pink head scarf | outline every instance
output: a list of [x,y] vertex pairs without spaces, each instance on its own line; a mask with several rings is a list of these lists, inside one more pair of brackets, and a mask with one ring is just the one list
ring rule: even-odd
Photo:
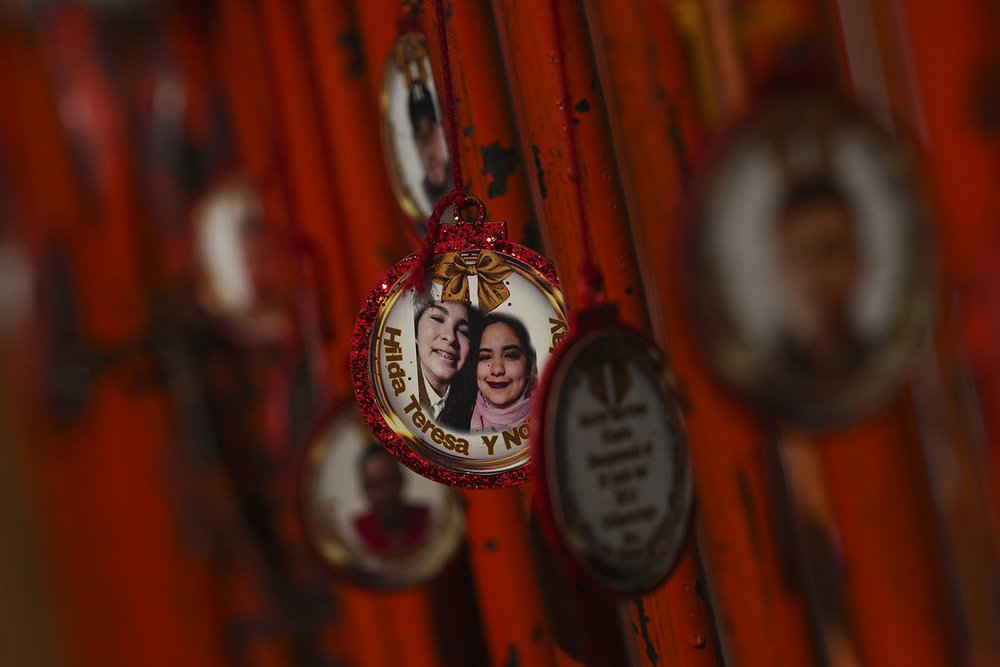
[[470,426],[471,432],[481,432],[496,431],[519,425],[528,418],[531,408],[531,391],[526,391],[521,397],[506,407],[496,407],[485,398],[482,393],[477,393],[477,396]]

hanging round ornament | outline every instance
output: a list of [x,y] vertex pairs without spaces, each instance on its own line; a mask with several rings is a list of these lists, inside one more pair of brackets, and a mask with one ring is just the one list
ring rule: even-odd
[[541,383],[533,411],[533,459],[537,477],[536,501],[547,535],[567,563],[581,577],[616,595],[636,595],[654,588],[670,573],[685,542],[693,497],[692,481],[684,426],[676,394],[669,379],[667,362],[656,344],[620,323],[615,305],[601,305],[582,311],[575,317],[566,341],[555,353]]
[[[464,192],[444,2],[435,0],[435,17],[442,69],[451,189],[432,206],[421,248],[394,266],[370,294],[358,318],[352,343],[352,383],[362,413],[381,444],[409,468],[440,483],[474,489],[502,487],[526,481],[530,456],[528,420],[538,378],[555,348],[565,335],[566,315],[554,264],[537,253],[507,240],[506,222],[486,222],[485,204]],[[442,217],[452,210],[455,224],[442,225]],[[467,217],[474,208],[479,215]]]
[[292,271],[279,243],[265,222],[263,205],[258,191],[249,178],[241,175],[231,175],[219,180],[194,206],[191,214],[196,276],[194,294],[199,306],[225,334],[244,345],[271,345],[286,342],[294,330],[292,314]]
[[381,443],[411,469],[441,483],[473,489],[495,488],[524,482],[528,473],[530,433],[528,419],[537,381],[567,329],[566,315],[554,264],[533,251],[507,240],[506,222],[484,222],[485,209],[479,200],[464,198],[479,207],[479,221],[442,226],[437,241],[396,264],[372,291],[356,323],[352,351],[352,377],[356,396],[366,420]]
[[557,56],[552,60],[563,92],[558,107],[562,110],[567,179],[574,193],[581,245],[580,290],[582,306],[575,316],[566,338],[543,375],[532,416],[534,465],[538,478],[536,503],[548,537],[571,570],[600,588],[614,594],[635,595],[652,589],[668,575],[684,543],[692,499],[692,485],[683,425],[676,398],[668,380],[666,360],[655,345],[620,322],[616,305],[605,303],[604,280],[592,246],[592,235],[581,177],[580,158],[571,102],[574,98],[570,86],[559,1],[550,0],[549,12]]
[[765,101],[732,130],[701,173],[692,201],[688,244],[689,310],[714,374],[762,408],[791,423],[810,428],[835,427],[875,411],[899,389],[930,328],[935,281],[926,203],[910,155],[902,143],[863,112],[828,94],[804,93]]
[[383,151],[391,184],[399,205],[417,238],[422,239],[427,230],[427,221],[437,202],[455,188],[450,163],[450,154],[429,55],[427,39],[421,28],[422,2],[403,1],[398,22],[398,37],[393,44],[383,70],[380,104]]
[[461,498],[455,490],[422,477],[403,467],[372,436],[354,405],[344,405],[321,420],[303,447],[298,476],[299,513],[306,540],[321,562],[337,577],[376,590],[394,590],[424,583],[436,577],[453,559],[463,540],[465,516]]

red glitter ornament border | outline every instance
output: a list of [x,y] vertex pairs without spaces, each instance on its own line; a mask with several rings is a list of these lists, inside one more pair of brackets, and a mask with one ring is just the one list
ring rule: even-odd
[[[453,487],[475,490],[497,489],[522,484],[531,478],[531,457],[519,468],[493,474],[454,471],[425,459],[400,437],[384,419],[375,397],[370,378],[370,358],[371,336],[375,321],[388,295],[400,282],[408,279],[420,256],[419,251],[410,254],[390,268],[369,295],[358,316],[351,341],[351,380],[356,400],[366,422],[380,443],[398,460],[410,469],[431,480]],[[515,258],[535,270],[558,291],[560,287],[556,266],[551,260],[528,248],[508,240],[505,222],[471,223],[462,222],[441,228],[441,237],[435,245],[433,255],[474,250],[490,250]]]

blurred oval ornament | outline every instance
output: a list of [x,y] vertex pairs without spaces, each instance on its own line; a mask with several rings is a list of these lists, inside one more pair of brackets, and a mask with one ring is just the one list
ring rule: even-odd
[[192,221],[197,278],[195,296],[200,307],[229,335],[241,343],[251,345],[279,343],[286,340],[293,330],[291,311],[291,276],[287,253],[280,253],[281,245],[275,242],[274,235],[265,225],[263,207],[257,190],[247,178],[232,175],[218,183],[197,203],[192,212]]
[[814,428],[840,425],[877,410],[899,387],[930,327],[934,285],[927,214],[911,159],[902,145],[863,113],[825,94],[802,94],[766,102],[734,128],[700,177],[691,209],[689,307],[714,374],[760,406],[792,424]]
[[384,68],[380,100],[381,124],[384,156],[391,183],[399,205],[417,238],[424,238],[427,220],[437,201],[453,190],[449,152],[427,47],[426,36],[417,31],[416,21],[401,22],[401,34],[394,43]]
[[352,377],[355,394],[370,427],[383,445],[411,469],[441,483],[475,489],[500,487],[523,482],[527,477],[529,430],[528,420],[537,378],[566,331],[565,310],[554,265],[536,252],[506,240],[506,224],[478,222],[441,226],[440,238],[434,245],[421,290],[410,286],[424,256],[415,252],[395,265],[371,293],[356,323],[352,349]]
[[422,584],[436,577],[454,557],[463,540],[465,517],[460,498],[454,490],[426,479],[401,466],[371,435],[354,405],[340,407],[322,420],[305,444],[299,470],[298,499],[304,535],[320,561],[336,576],[369,588],[391,590]]
[[537,435],[533,445],[538,480],[536,498],[546,532],[560,554],[578,574],[603,589],[619,595],[635,595],[655,588],[670,572],[685,541],[693,495],[691,474],[684,427],[676,395],[668,379],[666,361],[657,346],[619,322],[615,307],[604,305],[579,313],[569,337],[555,355],[544,377],[532,416]]

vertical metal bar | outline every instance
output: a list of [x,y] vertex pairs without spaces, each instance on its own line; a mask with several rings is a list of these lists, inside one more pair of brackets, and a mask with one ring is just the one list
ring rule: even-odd
[[933,518],[922,512],[926,480],[912,428],[912,418],[901,399],[894,406],[848,431],[818,439],[814,444],[820,449],[842,555],[846,596],[863,659],[870,664],[906,663],[931,665],[954,664],[955,657],[950,636],[949,603],[942,597],[941,582],[932,536]]
[[319,101],[321,133],[329,156],[331,179],[338,193],[343,219],[328,223],[343,228],[356,271],[344,291],[355,314],[371,289],[394,261],[408,254],[410,245],[404,237],[383,157],[380,134],[378,100],[371,98],[369,84],[370,76],[380,77],[379,65],[368,59],[362,48],[357,20],[347,3],[318,0],[306,0],[301,10],[310,48],[309,56]]
[[[919,465],[916,440],[906,435],[911,429],[912,417],[889,409],[852,429],[822,438],[822,454],[834,510],[833,525],[842,539],[842,556],[848,582],[890,556],[880,538],[880,528],[874,523],[866,523],[860,509],[881,506],[887,507],[883,519],[893,524],[896,548],[907,549],[915,555],[907,561],[914,584],[904,593],[898,590],[895,595],[879,596],[876,590],[844,589],[848,605],[869,632],[861,638],[861,651],[866,657],[885,656],[890,645],[898,658],[906,655],[921,660],[918,651],[910,652],[901,636],[919,626],[924,659],[946,661],[954,655],[950,633],[951,627],[939,561],[925,524],[934,518],[928,514],[926,478],[919,473],[914,480],[911,465]],[[729,3],[730,16],[742,27],[736,32],[753,90],[766,87],[774,71],[791,63],[790,46],[807,43],[814,63],[836,63],[841,35],[832,35],[822,26],[823,4],[818,2],[791,0],[780,3]],[[853,468],[844,461],[864,445],[874,450],[866,460],[852,459]],[[880,482],[849,487],[848,469],[855,480],[879,478]],[[883,466],[907,462],[909,466],[886,470]],[[898,634],[904,645],[884,639]],[[876,634],[884,637],[877,645]]]
[[[448,21],[450,45],[453,50],[454,74],[463,162],[470,192],[485,201],[490,219],[508,221],[510,237],[521,242],[532,219],[524,166],[516,149],[516,134],[503,87],[496,84],[502,77],[488,5],[482,2],[458,4]],[[516,492],[512,491],[464,492],[467,508],[467,536],[483,626],[493,664],[504,664],[513,659],[523,665],[549,665],[551,656],[538,579],[531,554],[529,537]],[[368,67],[368,98],[376,110],[381,90],[382,69],[395,39],[399,1],[381,0],[356,4],[359,48]],[[442,80],[432,4],[425,3],[424,28],[438,83]],[[381,160],[380,142],[368,148]],[[370,124],[378,121],[376,112],[367,117]],[[391,191],[385,186],[386,201],[390,201]]]
[[[996,241],[1000,237],[993,213],[996,208],[996,176],[1000,169],[1000,138],[995,117],[998,51],[995,35],[998,12],[995,3],[979,0],[967,2],[946,13],[934,8],[881,0],[877,3],[897,27],[893,69],[903,82],[893,104],[899,116],[916,132],[925,155],[927,184],[940,221],[936,229],[944,277],[955,290],[956,316],[980,401],[984,429],[989,449],[996,450],[1000,437],[1000,358],[993,343],[1000,328],[996,305],[1000,300],[1000,282],[996,269]],[[1000,479],[1000,456],[992,458],[994,487]]]
[[[345,286],[349,285],[354,271],[354,259],[348,252],[339,207],[339,193],[335,192],[329,165],[322,141],[316,100],[311,85],[309,65],[305,57],[302,31],[290,4],[261,0],[256,11],[257,25],[266,58],[265,69],[272,99],[277,141],[273,152],[273,166],[279,179],[287,179],[290,198],[291,228],[305,235],[315,246],[324,264],[332,269],[331,280]],[[328,372],[333,393],[338,396],[349,395],[350,387],[343,366],[350,339],[355,312],[345,291],[332,290],[337,302],[331,304],[332,339],[328,343]]]
[[[456,99],[456,117],[462,152],[461,156],[470,192],[486,202],[489,219],[507,221],[511,239],[537,246],[540,241],[527,184],[528,172],[517,144],[517,132],[505,87],[498,84],[504,77],[491,11],[487,1],[446,3],[445,9]],[[465,493],[469,521],[467,531],[486,634],[493,664],[502,665],[514,659],[524,666],[551,664],[552,658],[549,633],[544,616],[540,586],[531,551],[530,535],[516,490]],[[435,28],[435,7],[427,1],[424,25],[437,81],[443,81]]]
[[[544,221],[545,248],[558,264],[569,304],[579,307],[581,242],[573,189],[567,174],[559,79],[551,16],[545,4],[498,0],[494,3],[512,94],[518,114],[525,158],[535,161],[536,178],[532,185],[537,210]],[[578,121],[577,134],[580,145],[582,181],[598,263],[604,272],[609,299],[619,304],[624,320],[644,331],[650,328],[644,284],[639,270],[624,198],[616,175],[615,154],[609,133],[605,96],[613,94],[602,88],[611,83],[600,78],[592,58],[585,16],[577,2],[565,2],[560,12],[567,50],[567,65],[575,98],[571,103]],[[696,591],[699,585],[694,550],[689,547],[665,585],[649,595],[638,597],[627,605],[628,643],[635,647],[626,651],[637,655],[643,664],[655,664],[661,659],[676,664],[712,664],[716,662],[706,610]],[[592,599],[589,603],[596,610],[600,604]]]
[[939,534],[949,561],[955,602],[965,621],[961,629],[963,658],[974,664],[994,664],[1000,655],[1000,612],[988,602],[998,595],[998,538],[996,482],[1000,477],[995,451],[1000,441],[1000,360],[995,343],[1000,331],[1000,282],[995,263],[1000,233],[995,223],[996,178],[1000,171],[1000,135],[996,119],[999,51],[996,38],[1000,7],[987,0],[964,3],[947,12],[917,3],[882,0],[873,6],[890,89],[891,113],[905,134],[916,140],[926,164],[923,176],[936,213],[943,305],[935,337],[936,355],[927,359],[914,380],[913,397],[939,516]]
[[[453,72],[458,130],[462,149],[463,172],[468,180],[469,192],[486,202],[490,219],[507,221],[510,239],[536,248],[540,242],[527,182],[530,166],[524,162],[517,146],[517,130],[506,88],[500,84],[504,75],[492,12],[487,1],[457,2],[447,0],[445,9]],[[440,58],[434,26],[435,14],[433,2],[427,2],[425,24],[436,81],[442,81]]]
[[[638,2],[622,6],[598,0],[586,2],[594,54],[604,87],[622,181],[637,247],[648,249],[646,227],[654,227],[653,236],[660,236],[665,225],[676,224],[681,195],[700,141],[701,127],[695,115],[695,89],[685,70],[681,41],[662,3]],[[684,664],[716,664],[720,659],[715,650],[716,632],[703,598],[709,596],[701,576],[698,549],[693,546],[682,557],[672,578],[685,582],[678,586],[665,586],[658,598],[645,603],[653,609],[651,625],[662,633],[670,628],[665,618],[682,619],[674,622],[672,644],[661,638],[660,644],[674,649],[669,661]],[[652,253],[639,253],[638,262],[644,276],[652,278],[646,295],[653,316],[651,324],[661,342],[667,343],[659,313],[676,311],[683,305],[669,300],[672,295],[657,278],[664,277],[665,263],[653,261]],[[649,651],[639,651],[644,663],[655,664]]]
[[[951,612],[937,546],[934,542],[926,473],[914,433],[913,413],[890,406],[858,424],[818,439],[833,516],[828,528],[839,541],[845,585],[839,592],[853,617],[861,656],[875,662],[888,659],[942,664],[955,657]],[[752,90],[765,90],[776,74],[795,65],[795,45],[807,45],[812,67],[833,69],[841,59],[843,36],[828,29],[822,19],[829,6],[815,0],[787,0],[781,3],[752,2],[741,5],[737,19],[742,22],[740,36]],[[907,571],[909,586],[892,589],[875,585],[876,572],[888,575],[883,569],[900,549],[906,552],[899,571]],[[920,642],[906,641],[903,637],[919,628]],[[906,401],[906,392],[901,388],[896,400]],[[870,585],[857,586],[862,579]]]
[[[356,263],[343,212],[342,193],[330,175],[331,161],[322,141],[316,141],[322,134],[318,112],[319,101],[310,80],[310,66],[307,58],[305,36],[300,17],[293,6],[279,0],[263,0],[259,5],[257,17],[270,64],[272,94],[276,107],[282,158],[278,166],[289,171],[293,200],[292,214],[315,245],[325,264],[336,270],[333,279],[342,288],[336,292],[333,321],[334,335],[328,346],[328,364],[335,396],[350,396],[348,377],[344,370],[357,305]],[[433,665],[440,661],[433,639],[433,623],[428,592],[424,587],[386,595],[366,594],[351,595],[347,600],[352,608],[345,614],[352,623],[365,617],[379,619],[379,625],[355,626],[349,639],[352,643],[367,633],[373,644],[356,644],[358,661],[376,657],[375,652],[382,648],[384,664]],[[380,628],[377,639],[371,633],[373,628]],[[372,263],[368,251],[366,265],[370,270]]]

